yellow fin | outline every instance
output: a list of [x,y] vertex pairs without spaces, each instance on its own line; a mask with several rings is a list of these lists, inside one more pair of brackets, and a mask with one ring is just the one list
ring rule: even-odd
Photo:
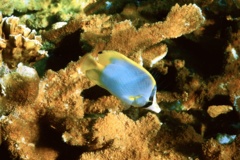
[[81,56],[80,63],[80,69],[83,74],[86,74],[87,69],[88,70],[95,69],[97,66],[98,65],[94,57],[89,53],[87,54],[82,57]]
[[93,82],[98,85],[104,88],[103,85],[102,85],[100,80],[101,76],[101,70],[97,69],[89,69],[91,70],[87,70],[86,73],[85,73],[88,78]]

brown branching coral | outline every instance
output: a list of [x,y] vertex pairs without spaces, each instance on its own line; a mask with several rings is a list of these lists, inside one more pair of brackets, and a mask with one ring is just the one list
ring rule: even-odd
[[195,5],[185,5],[181,7],[179,5],[175,5],[171,10],[167,16],[166,21],[162,22],[158,22],[153,24],[146,24],[137,30],[132,26],[130,21],[125,21],[121,23],[117,24],[113,27],[112,34],[110,40],[107,44],[105,49],[111,49],[120,51],[126,54],[133,53],[139,50],[143,50],[151,46],[160,42],[165,39],[176,38],[180,36],[191,32],[199,27],[204,21],[204,17],[203,17],[200,9]]
[[7,64],[10,68],[16,68],[17,64],[21,62],[25,64],[30,64],[35,62],[47,56],[47,51],[41,50],[42,42],[41,36],[36,35],[36,31],[30,29],[23,25],[19,24],[19,18],[14,16],[9,17],[5,17],[3,18],[1,12],[0,14],[0,56],[1,62],[3,62]]
[[[81,35],[81,41],[87,43],[93,47],[94,53],[103,50],[115,50],[129,56],[131,54],[150,48],[164,40],[172,38],[176,38],[182,35],[187,34],[197,29],[204,22],[204,18],[202,14],[200,9],[195,5],[189,4],[191,5],[185,5],[181,7],[179,5],[175,5],[171,10],[164,22],[158,22],[151,24],[146,23],[138,29],[134,26],[130,20],[123,20],[119,22],[118,16],[95,15],[86,17],[82,17],[78,20],[74,20],[64,27],[54,31],[50,31],[43,34],[45,38],[56,43],[60,41],[62,36],[68,31],[72,32],[77,30],[77,28],[83,30],[83,33]],[[161,51],[159,55],[166,52],[166,49],[162,49],[162,45],[155,46],[155,50]]]
[[[92,47],[93,45],[95,50],[114,50],[119,51],[126,55],[134,53],[140,50],[144,50],[166,39],[172,38],[176,38],[180,36],[191,32],[199,27],[204,21],[204,17],[203,17],[200,9],[195,5],[187,5],[180,7],[179,5],[175,5],[171,10],[166,19],[166,21],[162,22],[158,22],[151,24],[146,24],[141,27],[137,30],[131,23],[131,21],[127,20],[117,23],[114,25],[105,25],[109,24],[109,20],[105,22],[101,28],[97,32],[97,30],[92,31],[91,28],[97,24],[91,24],[83,28],[85,32],[81,36],[81,40],[89,42]],[[93,39],[92,36],[98,37],[97,39]]]

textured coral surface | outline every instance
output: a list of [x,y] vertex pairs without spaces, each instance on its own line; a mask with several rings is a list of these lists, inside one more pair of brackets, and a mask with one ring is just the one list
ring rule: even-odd
[[[240,160],[240,76],[239,72],[240,64],[240,2],[236,0],[226,0],[222,1],[212,0],[203,1],[199,0],[186,0],[182,1],[168,0],[163,1],[155,0],[134,1],[126,0],[99,0],[77,1],[71,0],[47,1],[30,0],[27,4],[23,1],[8,0],[0,2],[0,55],[1,59],[0,78],[0,159],[45,160],[111,160],[149,160],[183,160],[187,159]],[[115,50],[142,65],[153,75],[157,84],[157,101],[162,110],[158,115],[142,108],[128,108],[118,99],[105,90],[97,86],[81,73],[80,58],[87,53],[96,54],[103,50]],[[51,28],[55,21],[57,27]]]
[[8,17],[4,17],[3,19],[2,14],[0,9],[0,55],[1,63],[3,62],[7,64],[10,68],[15,68],[19,62],[24,63],[30,64],[47,56],[47,51],[41,50],[40,49],[42,45],[42,41],[41,36],[37,35],[35,30],[32,30],[24,25],[20,24],[19,22],[19,18],[14,16]]

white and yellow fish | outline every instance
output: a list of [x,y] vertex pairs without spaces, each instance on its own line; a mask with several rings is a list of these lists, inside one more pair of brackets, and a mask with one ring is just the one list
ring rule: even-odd
[[[140,65],[118,52],[110,50],[106,50],[96,56],[89,53],[83,56],[80,61],[81,71],[84,74],[92,81],[101,87],[107,90],[118,98],[124,103],[130,106],[139,107],[148,107],[144,109],[146,109],[159,113],[161,110],[157,103],[156,98],[156,83],[154,79],[150,73]],[[146,105],[151,104],[148,106]]]

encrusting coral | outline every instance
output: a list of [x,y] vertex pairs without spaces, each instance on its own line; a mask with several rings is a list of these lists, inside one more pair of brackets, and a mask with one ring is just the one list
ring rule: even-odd
[[3,18],[1,12],[0,15],[0,55],[1,63],[3,62],[7,64],[10,68],[16,68],[17,64],[21,62],[25,64],[30,64],[35,62],[47,56],[47,51],[41,50],[42,42],[41,36],[37,35],[35,30],[32,30],[28,28],[24,25],[19,24],[19,18],[14,16],[9,17],[5,17]]
[[7,114],[13,109],[12,107],[19,104],[25,105],[26,104],[30,104],[34,101],[38,94],[38,85],[40,80],[38,76],[38,74],[35,69],[25,66],[24,67],[22,63],[19,63],[17,68],[16,71],[12,71],[8,73],[4,73],[4,75],[0,78],[1,90],[2,95],[1,96],[0,100],[1,106],[0,111],[0,115]]
[[148,147],[150,143],[152,143],[158,132],[160,128],[160,124],[158,119],[156,115],[149,113],[145,116],[135,122],[122,113],[117,114],[109,113],[103,118],[98,119],[93,127],[93,140],[95,141],[94,150],[101,149],[100,151],[94,152],[84,153],[80,159],[85,160],[92,160],[96,159],[103,160],[107,157],[111,157],[113,159],[117,159],[120,157],[123,159],[152,159],[156,158],[154,154],[154,150]]

